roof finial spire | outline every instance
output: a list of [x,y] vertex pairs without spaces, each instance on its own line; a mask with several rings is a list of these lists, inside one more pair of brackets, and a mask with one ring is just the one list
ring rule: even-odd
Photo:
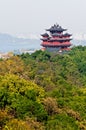
[[58,25],[56,21],[56,25],[58,28],[59,25],[59,23]]

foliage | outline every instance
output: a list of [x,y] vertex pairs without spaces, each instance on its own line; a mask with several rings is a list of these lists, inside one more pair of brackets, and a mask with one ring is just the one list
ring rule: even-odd
[[57,104],[56,99],[49,97],[48,97],[44,99],[43,102],[43,103],[48,114],[48,115],[52,115],[58,113],[60,113],[60,109],[59,109]]
[[79,46],[77,47],[73,47],[71,51],[68,53],[62,54],[54,53],[46,52],[48,51],[43,52],[39,50],[32,54],[23,54],[20,56],[14,56],[8,59],[4,60],[0,60],[0,129],[3,130],[13,130],[11,129],[18,130],[53,130],[86,130],[86,75],[86,66],[85,68],[86,60],[86,47]]

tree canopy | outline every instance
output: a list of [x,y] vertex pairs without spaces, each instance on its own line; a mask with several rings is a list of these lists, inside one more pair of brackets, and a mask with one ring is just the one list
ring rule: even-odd
[[79,46],[77,47],[73,47],[71,51],[63,54],[53,53],[48,52],[46,51],[42,52],[41,50],[37,51],[31,55],[27,53],[28,54],[23,54],[19,56],[14,56],[8,59],[4,60],[4,59],[0,60],[0,129],[3,130],[13,130],[11,129],[18,130],[86,130],[86,75],[86,47]]

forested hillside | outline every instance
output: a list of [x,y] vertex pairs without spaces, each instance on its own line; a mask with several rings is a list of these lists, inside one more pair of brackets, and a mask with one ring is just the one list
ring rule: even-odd
[[1,59],[0,62],[0,130],[86,130],[86,47],[79,46],[77,47],[73,47],[71,51],[63,54],[51,53],[47,52],[37,51],[31,55],[27,54],[23,54],[20,56],[14,56],[9,59],[5,60]]

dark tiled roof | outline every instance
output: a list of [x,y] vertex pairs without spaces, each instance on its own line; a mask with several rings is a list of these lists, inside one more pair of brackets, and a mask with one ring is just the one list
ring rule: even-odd
[[59,32],[66,31],[66,29],[64,29],[60,26],[57,24],[53,24],[55,25],[50,27],[52,28],[46,30],[51,32],[54,31],[57,32],[55,31]]
[[65,32],[64,36],[72,36],[72,34],[66,33]]
[[69,36],[69,37],[73,35],[68,33],[63,34],[59,33],[53,33],[52,36],[57,36],[61,37],[66,36],[64,37]]
[[63,34],[55,33],[53,33],[52,36],[63,36]]
[[49,37],[50,36],[46,33],[42,34],[41,35],[41,36],[45,36]]

